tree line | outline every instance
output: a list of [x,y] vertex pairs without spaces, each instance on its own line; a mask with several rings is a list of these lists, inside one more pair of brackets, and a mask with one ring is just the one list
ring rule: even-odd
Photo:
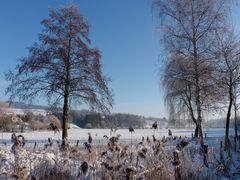
[[73,120],[72,122],[82,128],[105,128],[109,129],[112,128],[127,128],[130,126],[134,128],[144,128],[145,124],[145,118],[141,116],[131,114],[117,113],[115,115],[115,113],[108,115],[104,115],[100,113],[90,113],[80,117],[82,116],[75,116],[77,117],[72,116]]

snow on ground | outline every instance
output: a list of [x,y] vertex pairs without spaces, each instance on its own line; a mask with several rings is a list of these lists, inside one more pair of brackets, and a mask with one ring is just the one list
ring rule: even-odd
[[[127,141],[129,142],[131,138],[131,134],[128,129],[119,129],[114,133],[109,129],[84,129],[78,128],[75,126],[69,126],[72,128],[68,130],[68,134],[69,140],[75,142],[76,140],[85,141],[88,139],[88,133],[90,132],[92,136],[95,143],[100,143],[105,140],[102,136],[106,135],[110,137],[114,135],[120,134],[121,136],[121,140],[123,141]],[[52,131],[29,131],[31,132],[17,133],[18,134],[22,134],[25,138],[28,143],[41,142],[45,142],[50,137],[54,140],[60,140],[61,138],[61,130],[59,133],[55,133]],[[164,136],[168,137],[168,129],[159,129],[155,130],[151,129],[135,129],[133,133],[132,134],[132,139],[136,141],[140,141],[144,135],[145,139],[148,135],[150,139],[151,139],[153,134],[157,138],[161,138]],[[205,129],[204,132],[204,136],[206,132],[207,133],[207,137],[212,137],[219,138],[223,137],[225,133],[225,129],[223,128],[212,128],[210,129]],[[191,129],[171,129],[173,136],[190,137],[192,136],[193,130]],[[0,143],[5,142],[9,143],[11,138],[12,133],[2,133],[2,137],[0,134]],[[230,135],[234,135],[234,130],[230,128]]]
[[[114,174],[122,179],[126,173],[126,168],[132,168],[137,177],[142,177],[141,173],[145,172],[146,170],[160,168],[159,172],[154,170],[155,176],[151,176],[150,172],[148,179],[156,179],[156,177],[164,179],[174,179],[173,153],[179,145],[185,136],[191,137],[193,130],[189,129],[171,129],[173,136],[179,136],[176,138],[162,138],[168,136],[168,129],[137,129],[131,134],[128,129],[119,129],[114,133],[108,129],[79,129],[73,128],[68,130],[69,140],[73,142],[80,139],[80,146],[76,146],[72,143],[68,152],[63,153],[60,148],[54,141],[52,146],[46,141],[50,137],[55,140],[61,140],[61,132],[56,134],[52,131],[38,131],[21,133],[27,140],[25,147],[14,147],[10,141],[12,133],[3,133],[0,143],[0,179],[4,179],[10,178],[14,175],[20,177],[22,173],[25,177],[29,176],[36,177],[47,174],[51,175],[50,171],[57,174],[59,171],[68,173],[72,179],[81,179],[85,176],[81,167],[82,163],[88,162],[91,167],[86,179],[107,179],[106,174],[111,176]],[[227,152],[224,152],[224,160],[220,162],[220,151],[219,146],[224,137],[224,129],[217,129],[205,129],[203,134],[207,133],[207,137],[205,140],[209,145],[209,169],[203,165],[203,160],[199,145],[196,140],[185,138],[190,143],[182,150],[178,151],[180,156],[182,171],[186,175],[186,179],[191,179],[195,177],[202,179],[238,179],[240,175],[240,162],[239,151],[232,151],[230,159]],[[109,145],[110,140],[106,140],[103,136],[116,136],[119,134],[121,135],[119,144]],[[93,145],[91,151],[84,147],[83,142],[87,141],[89,131],[93,138]],[[138,144],[141,140],[143,135],[145,138],[144,144]],[[157,138],[157,142],[153,142],[152,134]],[[110,147],[119,147],[121,150],[114,150]],[[38,142],[37,149],[32,143]],[[234,132],[232,128],[229,132],[232,136]],[[151,142],[146,141],[147,136],[150,138]],[[133,145],[130,144],[132,136],[133,140]],[[2,142],[7,142],[7,146],[3,145]],[[113,167],[120,169],[112,171]],[[138,154],[146,152],[141,156]],[[101,144],[99,147],[97,144]]]
[[[109,137],[115,136],[119,134],[121,135],[120,139],[120,143],[127,144],[131,144],[131,134],[128,129],[119,129],[115,132],[113,132],[109,129],[84,129],[78,128],[74,126],[69,126],[73,128],[68,130],[68,136],[70,144],[75,144],[78,139],[82,146],[88,139],[88,133],[90,133],[93,139],[93,143],[97,145],[98,144],[106,144],[107,140],[102,136],[106,135]],[[51,138],[55,142],[61,142],[62,132],[56,133],[52,131],[31,131],[27,132],[21,133],[16,133],[17,135],[22,134],[25,138],[27,146],[32,146],[36,141],[40,147],[44,146],[48,142],[48,138]],[[163,136],[168,137],[168,129],[159,129],[155,130],[151,129],[135,129],[135,132],[132,133],[132,143],[139,143],[142,139],[143,136],[146,139],[148,136],[151,140],[153,134],[158,139],[162,138]],[[207,139],[205,139],[205,142],[210,145],[219,147],[220,141],[224,141],[225,128],[213,128],[211,129],[205,129],[203,133],[207,133]],[[183,137],[187,137],[192,138],[193,129],[171,129],[173,136]],[[0,133],[0,144],[6,143],[10,147],[12,144],[11,139],[12,133],[2,133],[2,136]],[[230,136],[234,135],[234,130],[230,128]]]

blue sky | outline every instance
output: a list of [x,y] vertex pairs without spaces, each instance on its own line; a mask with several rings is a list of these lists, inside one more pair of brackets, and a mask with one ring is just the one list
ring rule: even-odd
[[[15,67],[17,63],[17,59],[27,55],[27,48],[37,41],[38,35],[42,29],[40,22],[42,19],[48,17],[48,8],[57,8],[70,2],[73,2],[79,6],[80,11],[88,21],[90,25],[90,37],[94,46],[100,49],[102,53],[103,73],[113,79],[109,86],[114,92],[115,105],[112,112],[121,112],[138,114],[148,116],[162,117],[167,115],[162,96],[161,88],[159,85],[159,75],[158,70],[161,66],[158,62],[158,58],[161,54],[160,51],[159,34],[156,29],[157,22],[152,15],[151,10],[151,0],[80,0],[71,1],[49,0],[40,0],[36,1],[30,0],[1,0],[0,11],[0,21],[1,25],[0,42],[0,100],[8,100],[4,93],[7,83],[4,79],[4,72]],[[239,15],[239,6],[234,9],[234,13]],[[41,101],[35,103],[43,104]],[[235,23],[238,29],[238,23]],[[236,15],[233,16],[236,20]]]

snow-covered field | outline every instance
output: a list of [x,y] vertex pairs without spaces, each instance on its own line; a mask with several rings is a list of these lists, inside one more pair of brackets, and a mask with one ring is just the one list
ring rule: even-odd
[[[76,128],[72,128],[68,130],[69,141],[75,142],[76,140],[85,141],[88,139],[88,133],[92,133],[91,134],[93,138],[93,142],[98,143],[105,142],[105,140],[102,136],[106,135],[109,137],[119,134],[121,135],[121,136],[120,140],[129,142],[131,138],[131,134],[128,129],[118,129],[115,133],[113,132],[109,129],[86,129]],[[61,138],[61,130],[59,133],[55,133],[52,131],[30,131],[32,132],[18,133],[16,134],[22,134],[25,138],[28,143],[41,142],[45,142],[50,137],[54,140],[60,140]],[[156,138],[162,138],[163,136],[167,137],[168,135],[168,129],[159,129],[155,130],[151,129],[135,129],[133,133],[132,134],[132,139],[136,141],[140,141],[144,135],[145,139],[148,136],[150,139],[154,134]],[[219,138],[223,137],[225,133],[225,129],[223,128],[212,128],[210,129],[204,129],[204,135],[207,134],[207,137],[215,138]],[[171,129],[173,136],[190,137],[192,136],[193,130],[191,129]],[[3,133],[0,142],[10,142],[11,137],[12,133]],[[234,132],[233,129],[230,129],[230,135],[233,135]]]
[[[239,144],[234,151],[233,140],[231,137],[232,146],[230,151],[224,151],[219,147],[221,142],[224,138],[224,129],[205,129],[203,133],[208,135],[204,140],[209,145],[208,152],[208,168],[203,164],[203,155],[197,140],[191,138],[193,130],[187,129],[171,129],[174,138],[168,136],[168,129],[137,129],[131,134],[128,129],[118,129],[115,133],[107,129],[79,129],[73,128],[68,130],[70,145],[64,152],[57,141],[61,142],[61,132],[56,134],[52,131],[30,132],[20,133],[26,138],[26,143],[24,146],[11,142],[11,133],[3,133],[0,145],[0,180],[5,179],[49,179],[53,180],[70,179],[97,179],[125,179],[130,176],[133,179],[175,179],[175,174],[178,170],[181,174],[181,179],[240,179],[240,149]],[[91,133],[94,142],[88,147],[83,143],[88,141],[88,133]],[[174,160],[174,152],[177,152],[179,160]],[[46,140],[51,137],[54,140],[50,142]],[[233,135],[233,129],[231,129],[229,134]],[[80,140],[80,144],[76,144],[76,140]],[[103,138],[104,134],[110,138]],[[149,137],[149,141],[146,141],[147,137]],[[155,141],[152,135],[155,135]],[[133,140],[131,144],[131,136]],[[144,141],[141,140],[144,136]]]

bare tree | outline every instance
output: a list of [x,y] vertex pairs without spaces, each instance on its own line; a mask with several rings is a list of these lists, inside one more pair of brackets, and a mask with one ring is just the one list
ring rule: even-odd
[[174,108],[178,110],[179,113],[183,110],[187,109],[193,122],[194,122],[196,126],[194,136],[198,138],[198,130],[197,121],[195,115],[194,103],[193,98],[194,98],[192,94],[193,92],[189,77],[188,76],[189,65],[190,65],[186,59],[180,55],[179,56],[175,56],[173,55],[168,61],[165,68],[162,78],[162,82],[163,86],[165,89],[165,98],[166,102],[169,106],[170,109],[174,104]]
[[191,86],[193,90],[194,101],[196,109],[197,120],[197,124],[199,131],[200,142],[203,147],[202,116],[204,105],[204,99],[206,95],[209,96],[210,92],[206,90],[210,88],[214,83],[210,77],[212,76],[212,61],[211,50],[214,40],[214,31],[217,29],[221,29],[224,25],[225,17],[228,17],[224,0],[186,0],[182,1],[176,0],[153,0],[153,7],[161,21],[162,38],[164,46],[168,56],[169,57],[174,54],[176,56],[180,55],[186,59],[188,59],[188,63],[190,63],[192,68],[187,71]]
[[240,45],[238,37],[234,35],[234,33],[233,28],[230,28],[230,26],[226,26],[226,28],[221,31],[218,30],[216,34],[216,45],[213,47],[217,47],[215,52],[217,57],[217,63],[216,69],[219,73],[219,77],[220,82],[219,84],[220,88],[222,88],[225,95],[226,95],[228,103],[227,112],[226,122],[225,139],[225,150],[229,145],[229,128],[231,116],[231,113],[234,106],[235,108],[235,112],[236,114],[237,103],[236,105],[237,95],[237,91],[240,81]]
[[63,104],[63,115],[62,138],[63,140],[68,138],[67,129],[67,125],[69,117],[69,108],[72,102],[78,104],[85,103],[91,107],[104,112],[109,112],[109,108],[111,108],[113,99],[111,93],[108,88],[108,79],[102,75],[100,59],[101,55],[98,49],[92,47],[89,37],[89,26],[85,18],[80,14],[78,9],[73,4],[56,10],[50,10],[50,17],[46,19],[42,20],[41,24],[45,27],[39,37],[39,41],[29,48],[29,55],[21,59],[19,64],[16,66],[15,71],[11,71],[6,74],[6,79],[11,82],[7,89],[7,94],[10,94],[10,99],[12,100],[17,97],[23,101],[32,99],[37,96],[44,97],[52,104]]
[[238,101],[239,95],[239,83],[237,87],[237,85],[234,86],[233,94],[234,92],[234,104],[233,102],[234,110],[234,139],[236,145],[237,142],[239,137],[238,136],[238,121],[237,123],[238,119],[238,113],[239,105]]
[[[184,113],[187,111],[191,119],[195,125],[194,137],[198,139],[199,133],[199,128],[197,120],[197,116],[196,99],[195,95],[196,93],[196,89],[193,82],[193,74],[195,71],[194,64],[189,58],[177,53],[170,56],[167,63],[165,67],[164,73],[162,75],[162,83],[165,90],[165,100],[170,103],[174,102],[176,108],[180,113]],[[202,91],[201,101],[201,105],[204,111],[205,110],[211,109],[215,106],[211,105],[214,104],[220,99],[219,93],[217,93],[215,89],[217,88],[214,80],[213,81],[215,74],[213,69],[214,68],[207,63],[203,62],[199,68],[204,73],[201,77],[201,80],[205,83],[201,85]]]

